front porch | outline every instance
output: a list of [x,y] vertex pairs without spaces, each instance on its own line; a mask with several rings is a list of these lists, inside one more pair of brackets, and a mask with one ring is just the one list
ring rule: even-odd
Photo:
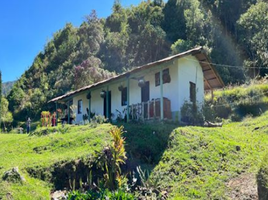
[[[161,118],[161,103],[160,98],[159,98],[149,101],[136,104],[133,104],[129,106],[129,121],[137,121],[156,120],[160,120]],[[164,97],[163,100],[163,116],[165,120],[168,119],[172,119],[171,105],[171,101],[167,98]]]

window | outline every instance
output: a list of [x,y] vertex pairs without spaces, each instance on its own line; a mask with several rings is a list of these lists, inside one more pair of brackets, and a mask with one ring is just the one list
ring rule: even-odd
[[127,105],[127,87],[125,87],[121,92],[121,105],[123,106]]
[[78,103],[78,114],[82,114],[82,100],[79,100]]
[[[170,81],[169,68],[163,70],[163,74],[162,81],[163,79],[163,84],[168,83],[170,83],[171,79]],[[159,72],[155,74],[155,86],[159,86],[160,84],[160,72]]]
[[192,82],[190,82],[190,101],[194,103],[196,102],[196,84]]

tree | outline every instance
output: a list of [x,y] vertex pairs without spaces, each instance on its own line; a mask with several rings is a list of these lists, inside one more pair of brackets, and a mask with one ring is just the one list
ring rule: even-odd
[[135,66],[139,66],[150,62],[158,60],[167,56],[170,52],[170,43],[166,41],[166,32],[162,29],[161,25],[164,19],[163,11],[163,7],[153,3],[142,2],[141,4],[133,8],[130,12],[128,21],[131,29],[130,38],[128,45],[127,52],[131,52],[133,60],[131,67]]
[[[245,63],[245,66],[249,68],[255,67],[262,68],[268,68],[268,14],[267,16],[268,10],[268,2],[263,1],[259,1],[256,5],[252,5],[247,11],[247,12],[242,15],[239,20],[238,23],[240,30],[240,35],[242,36],[240,40],[241,43],[244,47],[249,58]],[[267,69],[257,70],[261,76],[265,75],[268,71]],[[253,69],[254,73],[256,71]]]
[[184,15],[184,9],[182,5],[176,0],[169,0],[166,4],[163,10],[164,18],[162,25],[163,30],[167,33],[167,37],[170,42],[173,43],[177,41],[179,39],[186,40],[186,21]]
[[0,115],[1,123],[2,121],[4,131],[6,131],[7,125],[9,125],[11,122],[12,124],[13,118],[12,114],[8,109],[9,104],[6,98],[2,97],[1,100],[1,106],[0,111],[1,109]]
[[76,89],[104,80],[110,78],[114,76],[115,74],[101,68],[101,60],[93,56],[84,61],[79,65],[74,67],[75,80],[74,83]]

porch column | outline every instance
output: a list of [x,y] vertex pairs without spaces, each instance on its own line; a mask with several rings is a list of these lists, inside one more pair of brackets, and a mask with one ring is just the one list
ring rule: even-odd
[[211,100],[213,104],[214,96],[213,87],[212,89],[211,87]]
[[58,117],[58,102],[56,100],[56,125],[57,127]]
[[88,109],[89,111],[88,116],[89,122],[91,119],[90,120],[91,107],[91,98],[87,99],[89,100]]
[[161,92],[160,101],[160,119],[163,120],[164,118],[164,113],[163,98],[163,71],[161,66],[160,71],[160,94]]
[[68,101],[68,124],[70,124],[70,101]]
[[109,118],[109,86],[107,86],[106,91],[106,118]]
[[128,76],[127,78],[127,122],[129,122],[129,103],[130,99],[129,96],[129,92],[130,88],[129,90],[130,85],[130,81]]

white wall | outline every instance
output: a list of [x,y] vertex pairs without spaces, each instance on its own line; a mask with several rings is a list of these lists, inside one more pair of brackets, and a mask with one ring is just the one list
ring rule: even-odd
[[[174,118],[177,112],[179,114],[180,109],[184,102],[190,100],[190,81],[196,84],[197,93],[196,97],[198,102],[203,102],[204,96],[204,82],[202,69],[198,62],[191,60],[198,60],[193,56],[188,56],[179,60],[175,60],[161,69],[169,68],[169,72],[171,77],[171,82],[163,84],[163,96],[167,98],[171,101],[171,109]],[[161,70],[157,66],[149,71],[144,70],[144,75],[132,75],[130,81],[130,100],[129,105],[134,104],[141,103],[141,89],[138,85],[138,80],[134,80],[134,78],[138,78],[144,76],[145,81],[150,81],[150,100],[161,97],[160,85],[155,87],[155,74]],[[121,93],[118,89],[119,85],[127,86],[127,81],[125,77],[121,81],[117,81],[113,83],[109,83],[109,89],[111,92],[111,111],[113,115],[113,120],[115,120],[117,116],[118,112],[115,110],[123,111],[126,106],[121,106]],[[103,103],[104,99],[100,97],[100,92],[107,89],[107,84],[101,88],[91,90],[91,112],[92,112],[98,115],[103,115]],[[73,102],[76,107],[76,124],[83,120],[82,115],[86,113],[86,108],[88,108],[89,101],[86,98],[87,93],[86,93],[75,96],[73,99]],[[81,99],[83,103],[82,110],[82,114],[78,115],[77,111],[78,101]]]
[[[75,122],[77,123],[81,123],[79,122],[83,121],[83,115],[88,113],[86,111],[86,110],[89,106],[88,99],[86,97],[87,93],[83,93],[85,94],[80,94],[74,97],[73,100],[73,105],[75,109],[76,118]],[[82,113],[80,114],[78,114],[78,101],[81,100],[82,100]]]
[[[171,81],[172,82],[163,84],[163,97],[164,97],[168,98],[171,102],[171,111],[173,111],[178,110],[179,106],[177,102],[178,90],[178,75],[177,77],[178,72],[178,68],[175,61],[169,65],[165,67],[162,68],[163,70],[169,68],[169,73],[171,77]],[[148,75],[145,76],[145,80],[149,80],[150,82],[150,100],[158,98],[160,98],[161,93],[160,89],[161,91],[160,84],[159,86],[155,86],[155,73],[160,72],[160,69],[157,69],[152,73]]]
[[178,103],[180,108],[183,105],[185,101],[190,101],[190,82],[192,82],[196,84],[196,98],[198,103],[202,104],[204,100],[204,80],[202,68],[199,63],[197,59],[193,56],[188,56],[186,57],[178,60],[178,64],[179,68],[178,73],[179,80],[178,89]]
[[96,114],[97,115],[103,115],[104,109],[103,107],[104,103],[103,104],[104,99],[100,97],[100,91],[101,93],[102,89],[106,89],[106,87],[102,88],[96,90],[93,90],[91,93],[91,112]]

